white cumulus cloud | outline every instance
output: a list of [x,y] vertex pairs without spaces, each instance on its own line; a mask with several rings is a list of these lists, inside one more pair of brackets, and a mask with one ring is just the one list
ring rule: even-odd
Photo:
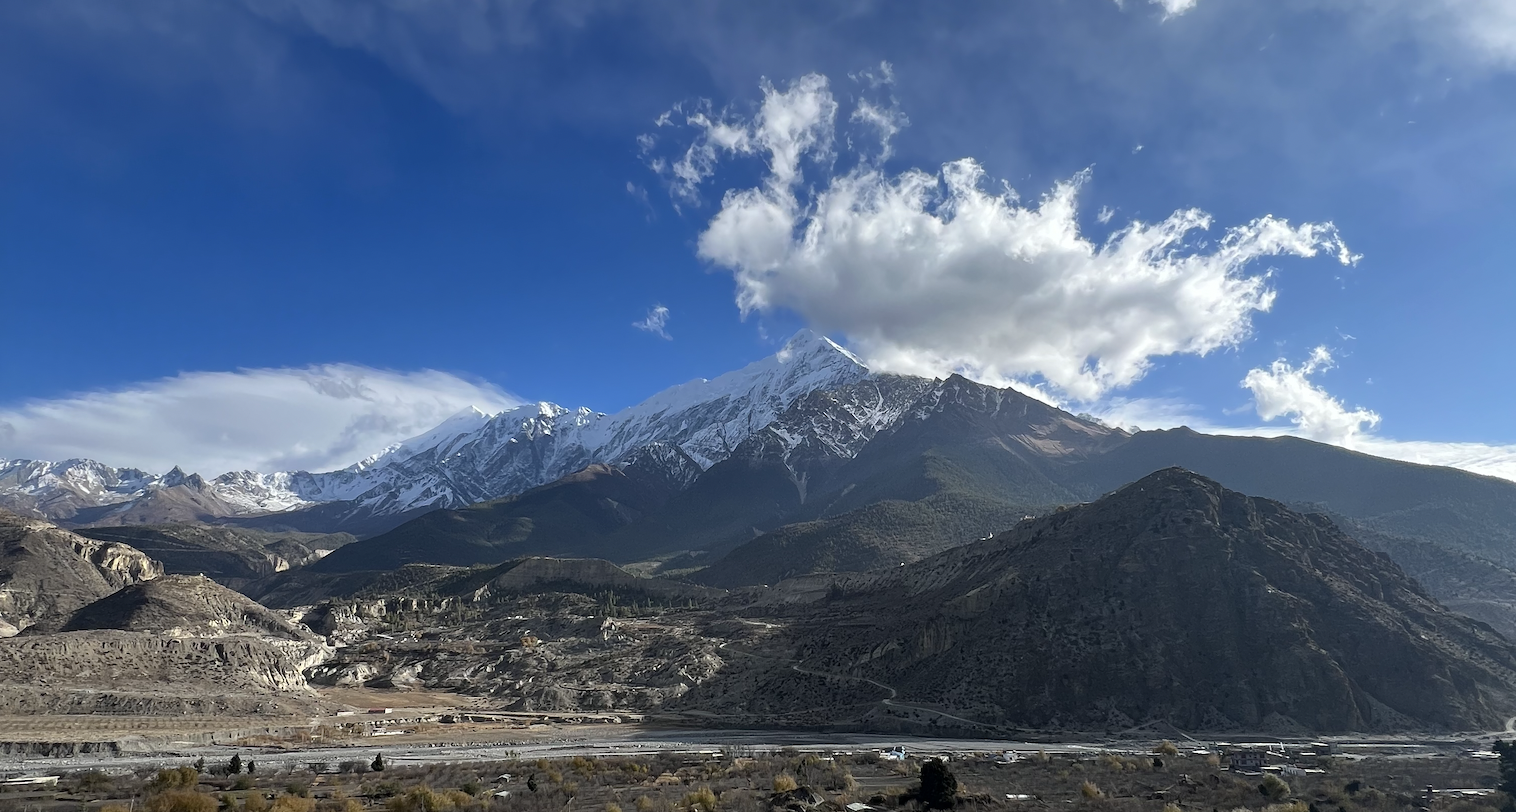
[[650,308],[645,318],[632,323],[633,327],[656,335],[666,340],[672,339],[665,329],[670,317],[670,311],[668,307],[661,305],[656,305]]
[[1380,415],[1364,408],[1350,409],[1310,380],[1311,376],[1333,367],[1333,359],[1326,347],[1316,347],[1307,361],[1296,367],[1281,359],[1274,362],[1266,369],[1252,369],[1244,379],[1241,385],[1251,391],[1257,413],[1263,420],[1289,419],[1301,436],[1341,445],[1349,444],[1362,433],[1379,425]]
[[[875,368],[911,374],[966,373],[990,382],[1031,381],[1055,398],[1091,401],[1142,378],[1157,357],[1181,353],[1203,354],[1239,343],[1250,334],[1252,314],[1269,309],[1275,297],[1266,274],[1247,272],[1254,260],[1279,255],[1310,257],[1323,252],[1344,263],[1356,261],[1329,222],[1295,225],[1268,215],[1226,230],[1210,241],[1194,241],[1213,221],[1201,210],[1181,210],[1156,223],[1132,222],[1098,244],[1080,234],[1076,196],[1088,172],[1057,185],[1035,203],[1025,204],[1008,185],[992,183],[972,157],[950,162],[935,171],[912,169],[891,175],[873,157],[837,147],[838,106],[825,77],[811,73],[782,88],[765,82],[761,106],[753,117],[702,112],[682,119],[695,135],[672,173],[676,198],[693,199],[695,187],[713,177],[722,158],[753,155],[767,161],[759,186],[728,189],[697,242],[700,257],[733,273],[743,315],[784,309],[798,314],[819,331],[843,335]],[[878,117],[871,111],[848,122],[875,125]]]
[[1162,7],[1165,18],[1181,15],[1193,9],[1197,4],[1198,0],[1149,0],[1150,4]]
[[175,465],[210,477],[231,470],[330,470],[348,465],[399,441],[420,434],[470,405],[493,413],[519,404],[519,400],[495,387],[438,371],[397,372],[344,364],[291,369],[251,369],[228,372],[193,372],[113,390],[0,407],[0,450],[0,457],[51,460],[85,458],[162,473]]

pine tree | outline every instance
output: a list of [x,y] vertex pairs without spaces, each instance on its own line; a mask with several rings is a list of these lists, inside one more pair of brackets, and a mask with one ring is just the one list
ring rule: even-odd
[[1508,796],[1504,809],[1509,810],[1516,809],[1516,742],[1508,743],[1496,740],[1492,746],[1499,758],[1499,782],[1497,789]]
[[231,758],[228,764],[228,773],[233,775],[240,774],[242,767],[242,762],[240,754],[234,754]]
[[370,766],[372,771],[377,772],[382,772],[385,768],[385,764],[381,753],[378,753]]
[[954,805],[959,783],[942,759],[931,759],[922,764],[920,772],[921,784],[917,794],[920,801],[928,807],[948,808]]

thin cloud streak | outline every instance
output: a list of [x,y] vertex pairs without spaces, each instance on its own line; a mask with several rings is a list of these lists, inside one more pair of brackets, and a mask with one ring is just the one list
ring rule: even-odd
[[158,474],[176,466],[211,477],[229,471],[333,470],[356,462],[391,444],[425,432],[470,405],[492,413],[518,405],[522,401],[492,385],[433,370],[396,372],[345,363],[293,369],[248,369],[231,372],[193,372],[118,389],[0,407],[0,458],[52,460],[88,458],[119,467],[138,467]]
[[1114,398],[1089,410],[1092,415],[1106,424],[1132,430],[1149,430],[1187,427],[1201,433],[1233,436],[1272,437],[1292,436],[1315,440],[1366,454],[1412,463],[1450,467],[1516,482],[1516,445],[1497,445],[1473,442],[1446,442],[1391,439],[1374,434],[1358,433],[1335,441],[1307,435],[1299,426],[1252,426],[1222,425],[1200,415],[1198,407],[1181,399],[1167,398]]

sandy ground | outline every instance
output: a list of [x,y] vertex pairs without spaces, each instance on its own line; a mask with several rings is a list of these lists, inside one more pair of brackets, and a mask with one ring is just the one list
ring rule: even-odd
[[93,715],[57,715],[53,716],[0,716],[0,741],[21,742],[44,741],[48,742],[101,741],[115,737],[142,736],[164,737],[179,734],[194,734],[228,730],[271,727],[309,723],[308,719],[269,717],[160,717]]
[[360,711],[372,708],[391,708],[399,710],[472,709],[481,709],[487,706],[486,700],[448,692],[404,691],[363,688],[324,688],[317,689],[322,699]]

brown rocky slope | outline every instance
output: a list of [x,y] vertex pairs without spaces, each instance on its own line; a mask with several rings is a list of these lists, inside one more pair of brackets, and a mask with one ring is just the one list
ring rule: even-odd
[[316,695],[308,686],[302,671],[327,659],[332,652],[315,633],[202,576],[166,576],[129,585],[74,611],[57,632],[43,633],[36,629],[0,642],[0,714],[76,714],[101,713],[142,715],[307,713],[318,704]]
[[65,621],[74,611],[122,587],[161,576],[163,567],[130,545],[88,539],[45,522],[0,510],[0,637],[11,636],[24,629],[50,630]]
[[[889,712],[889,704],[929,707],[994,727],[1111,729],[1162,719],[1185,730],[1376,731],[1407,729],[1497,729],[1516,709],[1516,647],[1485,625],[1448,612],[1387,558],[1352,541],[1324,516],[1296,514],[1275,501],[1245,496],[1182,469],[1167,468],[1091,503],[1023,522],[1009,532],[880,574],[840,577],[830,596],[782,634],[768,650],[774,664],[764,675],[736,672],[703,684],[682,700],[688,707],[779,715],[831,701],[834,709],[808,715],[838,721]],[[885,689],[896,697],[867,710]]]

